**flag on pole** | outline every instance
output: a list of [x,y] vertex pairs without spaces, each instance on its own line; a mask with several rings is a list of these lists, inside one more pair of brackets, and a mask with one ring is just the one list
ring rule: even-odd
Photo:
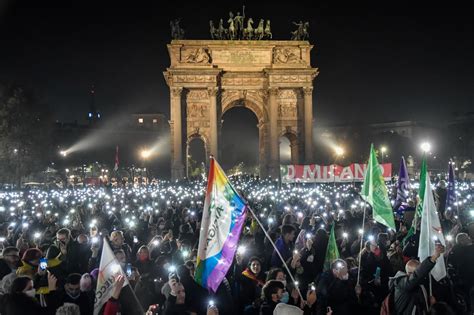
[[324,270],[330,270],[331,263],[335,260],[339,258],[339,253],[336,241],[334,229],[334,223],[331,228],[330,236],[328,242],[324,264]]
[[125,279],[123,287],[130,285],[126,275],[122,269],[114,254],[105,238],[104,238],[99,270],[95,295],[94,311],[94,315],[98,315],[102,307],[109,299],[112,296],[116,279],[121,274]]
[[[418,255],[421,262],[432,255],[435,247],[435,242],[439,240],[442,245],[445,245],[445,241],[442,230],[439,218],[437,213],[431,186],[430,177],[425,175],[426,180],[425,183],[425,194],[423,200],[423,207],[421,219],[419,247],[418,250]],[[446,268],[444,258],[442,254],[431,271],[431,274],[436,281],[439,281],[445,277],[446,277]]]
[[203,287],[214,292],[216,292],[232,263],[245,218],[247,207],[244,201],[232,186],[229,180],[217,162],[211,156],[208,181],[201,226],[195,275],[195,281]]
[[423,202],[425,195],[426,185],[427,169],[427,165],[426,154],[423,155],[422,163],[420,171],[419,188],[418,197],[419,195],[419,203],[416,210],[415,217],[421,217],[421,215],[423,211]]
[[397,194],[395,202],[394,209],[397,209],[402,205],[406,204],[409,193],[410,182],[409,180],[408,173],[405,160],[403,156],[402,157],[400,163],[399,175],[398,179],[397,188]]
[[392,207],[388,195],[387,188],[385,184],[382,172],[377,160],[375,150],[372,143],[371,147],[369,160],[361,192],[362,197],[371,205],[373,213],[374,220],[394,230],[396,229],[394,219]]
[[455,201],[456,203],[455,186],[454,169],[453,164],[454,164],[451,160],[449,163],[448,182],[447,196],[446,203],[448,210],[450,210],[449,208],[454,206]]
[[423,209],[423,200],[425,195],[425,191],[426,179],[427,169],[426,154],[424,154],[422,160],[420,172],[419,182],[418,199],[418,203],[416,207],[415,214],[413,219],[412,224],[407,234],[402,242],[404,246],[409,238],[415,234],[418,220],[421,216]]
[[118,171],[119,165],[119,147],[117,144],[116,148],[115,161],[114,170],[115,172]]

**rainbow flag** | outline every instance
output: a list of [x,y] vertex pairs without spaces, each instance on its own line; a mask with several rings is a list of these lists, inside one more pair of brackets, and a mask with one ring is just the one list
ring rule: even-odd
[[202,218],[197,259],[197,265],[195,273],[195,281],[203,287],[214,292],[216,292],[220,284],[224,278],[233,261],[234,256],[245,219],[246,209],[246,204],[232,186],[229,180],[217,162],[211,156],[207,188]]

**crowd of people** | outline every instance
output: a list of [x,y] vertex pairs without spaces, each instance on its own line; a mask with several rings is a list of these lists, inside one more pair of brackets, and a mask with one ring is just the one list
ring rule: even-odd
[[[446,207],[446,186],[443,180],[436,182],[435,198],[447,246],[437,244],[430,258],[418,262],[417,252],[420,232],[408,235],[417,203],[415,181],[408,204],[394,211],[397,230],[388,229],[371,218],[369,205],[359,195],[360,183],[286,184],[251,176],[239,176],[230,179],[236,189],[247,200],[254,215],[248,212],[234,260],[226,276],[215,294],[201,287],[193,280],[206,185],[206,181],[178,182],[158,181],[145,186],[93,187],[75,189],[7,191],[0,192],[0,243],[3,247],[0,262],[0,314],[93,314],[103,241],[108,242],[127,277],[116,278],[112,296],[99,312],[106,315],[131,314],[306,314],[472,314],[474,296],[474,222],[473,198],[474,182],[456,182],[456,206]],[[440,282],[427,280],[429,273],[438,259],[445,259],[449,275]],[[326,258],[329,236],[333,226],[340,258],[328,262]],[[397,196],[395,184],[387,183],[393,199]],[[361,219],[367,209],[364,227]],[[276,250],[266,235],[273,240]]]

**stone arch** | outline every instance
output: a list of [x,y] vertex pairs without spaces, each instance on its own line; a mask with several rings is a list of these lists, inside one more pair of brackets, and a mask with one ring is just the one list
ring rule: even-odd
[[279,134],[279,138],[283,137],[287,139],[290,143],[291,155],[291,163],[294,164],[299,164],[300,162],[301,149],[299,137],[295,131],[288,127],[286,129],[282,130]]
[[206,165],[209,161],[209,141],[207,136],[201,133],[200,132],[199,130],[195,130],[195,132],[189,135],[186,140],[185,171],[185,176],[188,177],[189,175],[188,171],[189,167],[189,162],[188,158],[190,145],[192,141],[197,139],[202,141],[204,146],[205,158]]
[[255,114],[259,123],[268,121],[267,115],[263,105],[261,102],[248,97],[244,99],[238,95],[227,98],[226,101],[222,105],[221,120],[225,113],[232,108],[241,106],[250,110]]

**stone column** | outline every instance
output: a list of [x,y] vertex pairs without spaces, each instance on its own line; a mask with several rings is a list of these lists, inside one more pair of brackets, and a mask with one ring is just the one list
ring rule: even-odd
[[173,154],[172,155],[172,170],[171,174],[172,180],[175,180],[184,178],[184,170],[182,148],[182,124],[181,101],[181,95],[183,88],[181,87],[170,87],[170,107],[171,121],[170,121],[172,137],[171,136]]
[[304,136],[305,158],[305,164],[309,164],[313,162],[313,138],[312,134],[313,120],[312,99],[312,95],[313,87],[303,87],[304,97]]
[[215,159],[218,159],[218,132],[217,109],[216,99],[217,91],[217,87],[209,87],[208,92],[210,104],[210,143],[209,148],[210,154],[214,156]]
[[279,154],[278,119],[278,107],[277,100],[278,88],[269,88],[269,130],[270,128],[269,136],[270,158],[268,171],[270,176],[274,179],[278,178],[279,174]]

